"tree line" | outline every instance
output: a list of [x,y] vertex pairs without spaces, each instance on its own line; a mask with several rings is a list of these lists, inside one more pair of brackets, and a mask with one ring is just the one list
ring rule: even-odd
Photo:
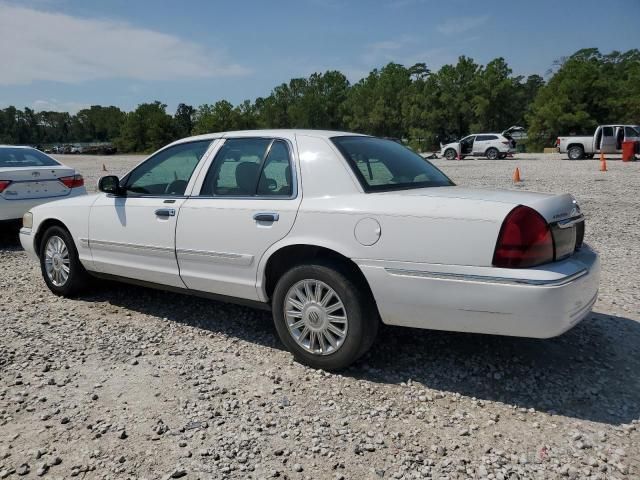
[[295,78],[274,88],[269,95],[235,105],[225,100],[196,107],[181,103],[173,115],[167,112],[167,106],[159,101],[141,104],[130,113],[113,106],[92,106],[73,115],[64,112],[21,110],[11,106],[0,111],[0,143],[41,145],[58,143],[113,142],[121,152],[150,152],[178,138],[202,133],[255,128],[307,128],[344,130],[402,139],[414,148],[425,151],[437,148],[437,144],[475,132],[499,132],[513,125],[528,127],[528,148],[533,150],[552,145],[558,135],[590,133],[599,123],[640,123],[640,49],[603,54],[597,49],[583,49],[570,56],[557,60],[549,73],[547,82],[538,74],[526,76],[515,75],[502,57],[481,65],[462,55],[455,65],[446,65],[432,72],[424,62],[407,67],[393,62],[373,71],[353,85],[339,70],[315,73],[306,78]]

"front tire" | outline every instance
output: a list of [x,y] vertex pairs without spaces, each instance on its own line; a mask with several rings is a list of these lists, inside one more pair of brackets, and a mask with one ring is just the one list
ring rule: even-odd
[[77,295],[85,288],[89,280],[89,276],[79,260],[77,250],[70,234],[67,230],[59,226],[51,226],[43,235],[39,254],[42,276],[49,289],[58,296],[69,297]]
[[499,155],[499,151],[496,148],[492,147],[486,151],[486,157],[491,160],[493,160],[497,159]]
[[379,320],[374,302],[366,287],[338,263],[328,261],[297,266],[285,273],[278,282],[274,291],[272,308],[275,327],[282,342],[298,361],[313,368],[328,370],[340,370],[349,366],[365,353],[372,345],[377,334]]

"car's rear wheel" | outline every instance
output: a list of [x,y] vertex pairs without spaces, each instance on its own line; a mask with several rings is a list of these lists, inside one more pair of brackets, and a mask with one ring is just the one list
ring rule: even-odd
[[77,251],[72,238],[68,231],[59,226],[52,226],[43,234],[40,250],[40,260],[42,275],[49,289],[56,295],[68,297],[80,293],[86,286],[89,280],[89,276],[79,260]]
[[445,155],[444,155],[447,160],[453,160],[457,158],[457,152],[453,149],[448,149],[445,151]]
[[496,148],[492,147],[486,151],[486,157],[491,160],[493,160],[497,159],[499,155],[499,151]]
[[278,282],[274,291],[272,308],[275,326],[281,340],[298,361],[314,368],[329,370],[338,370],[348,367],[369,349],[376,337],[379,321],[373,300],[365,287],[337,263],[329,262],[319,262],[294,267],[283,275]]
[[583,147],[579,146],[573,146],[569,148],[567,152],[569,159],[574,160],[579,160],[583,158],[584,158],[584,151]]

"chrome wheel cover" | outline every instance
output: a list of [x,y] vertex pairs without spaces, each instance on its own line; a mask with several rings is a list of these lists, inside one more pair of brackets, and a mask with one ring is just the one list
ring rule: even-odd
[[284,314],[289,333],[299,346],[306,351],[315,355],[331,355],[341,348],[347,336],[348,328],[348,321],[346,309],[342,301],[336,292],[324,282],[312,279],[306,279],[298,282],[291,287],[287,293],[284,302]]
[[58,236],[53,236],[48,239],[45,247],[44,262],[46,275],[54,286],[61,287],[65,285],[68,279],[70,270],[70,261],[68,249],[63,239]]

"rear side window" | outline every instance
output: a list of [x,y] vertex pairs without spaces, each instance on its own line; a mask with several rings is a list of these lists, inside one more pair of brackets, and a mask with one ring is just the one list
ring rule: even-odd
[[339,136],[331,139],[341,153],[345,158],[366,192],[386,191],[439,186],[450,186],[454,184],[450,179],[433,165],[414,152],[394,141],[372,137],[362,136]]
[[291,196],[293,192],[291,164],[289,150],[286,142],[282,140],[266,138],[238,138],[227,139],[216,156],[205,178],[200,194],[202,196],[233,196],[237,197],[266,196]]
[[35,149],[29,148],[0,148],[0,167],[40,167],[59,166],[60,164],[45,154]]
[[499,138],[495,135],[479,135],[476,137],[476,141],[485,141],[496,140]]

